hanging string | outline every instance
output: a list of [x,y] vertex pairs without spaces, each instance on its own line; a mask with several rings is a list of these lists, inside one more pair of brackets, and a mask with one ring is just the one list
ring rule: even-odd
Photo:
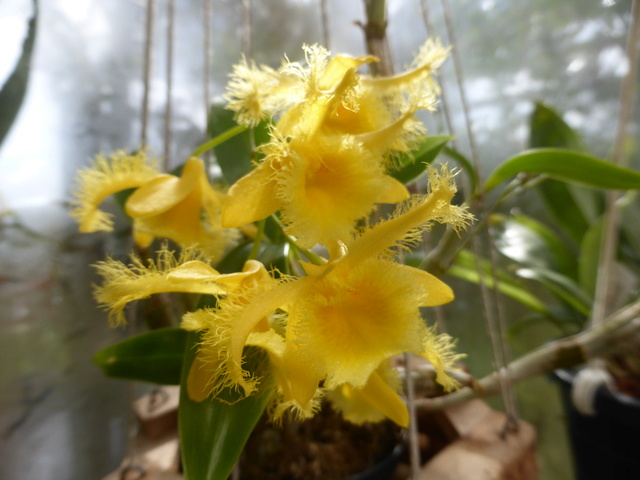
[[[491,344],[494,364],[499,376],[501,397],[507,414],[507,422],[503,435],[509,430],[517,428],[518,411],[513,386],[505,377],[505,369],[509,362],[509,357],[505,339],[506,324],[503,303],[497,288],[496,274],[497,254],[493,246],[488,229],[484,229],[482,236],[474,236],[472,240],[472,246],[476,260],[476,267],[478,272],[482,301],[483,312]],[[461,103],[464,122],[473,165],[476,172],[480,175],[480,159],[470,117],[470,110],[464,86],[464,78],[461,61],[458,50],[454,48],[452,52],[452,56],[458,91]],[[458,45],[453,24],[450,6],[448,0],[440,0],[444,21],[449,43],[453,45]],[[489,276],[494,279],[493,288],[489,289],[480,260],[485,245],[488,252],[490,269]],[[484,199],[481,195],[477,199],[480,211],[486,215],[487,211]]]
[[327,0],[320,0],[321,19],[322,39],[323,44],[325,48],[331,50],[330,40],[329,25],[329,8]]
[[252,58],[252,21],[251,16],[252,4],[251,0],[242,0],[242,52],[246,58]]
[[[451,118],[448,97],[448,85],[444,82],[440,82],[440,95],[442,108],[439,108],[438,111],[442,112],[447,130],[451,135],[454,130]],[[426,0],[420,0],[421,13],[427,37],[433,36],[434,28]],[[457,140],[454,136],[451,141],[451,145],[456,149]]]
[[175,0],[167,0],[167,23],[166,40],[167,44],[166,49],[166,90],[164,132],[164,153],[163,166],[165,171],[169,169],[171,152],[172,136],[172,101],[173,79],[174,43],[175,7]]
[[[210,126],[211,94],[210,88],[211,82],[211,74],[213,54],[211,25],[212,19],[212,7],[211,0],[204,0],[203,5],[203,38],[204,44],[203,48],[204,52],[203,84],[205,119],[205,134],[208,135]],[[209,168],[206,170],[210,170],[213,159],[211,151],[204,152],[204,160]]]
[[154,0],[147,0],[145,27],[145,37],[143,59],[144,57],[143,78],[143,97],[141,111],[141,128],[140,147],[145,148],[148,141],[147,135],[149,119],[149,108],[150,88],[152,64],[152,49],[153,37],[154,15]]

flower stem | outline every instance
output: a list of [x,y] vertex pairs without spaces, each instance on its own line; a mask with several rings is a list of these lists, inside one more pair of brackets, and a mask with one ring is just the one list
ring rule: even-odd
[[191,156],[199,156],[207,151],[212,149],[237,135],[242,133],[246,131],[247,127],[242,125],[238,125],[231,128],[211,139],[200,146],[192,152]]

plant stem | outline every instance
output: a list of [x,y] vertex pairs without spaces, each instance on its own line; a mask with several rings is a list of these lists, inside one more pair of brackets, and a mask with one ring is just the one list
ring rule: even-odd
[[536,375],[552,371],[559,368],[570,368],[581,364],[590,359],[615,352],[619,353],[627,349],[634,348],[634,342],[640,334],[640,300],[612,314],[603,324],[592,327],[580,333],[542,346],[512,362],[503,369],[476,381],[470,381],[471,385],[441,397],[416,400],[416,408],[439,409],[464,402],[474,398],[490,396],[499,392],[501,381],[515,382]]
[[244,133],[247,129],[247,127],[242,125],[238,125],[233,127],[201,145],[197,149],[192,152],[191,156],[199,156],[205,152],[212,149],[217,146],[239,134]]
[[386,34],[387,18],[386,0],[364,0],[367,19],[366,25],[358,24],[363,28],[368,53],[377,57],[379,62],[370,64],[370,68],[374,76],[389,76],[393,74],[393,65],[388,51]]

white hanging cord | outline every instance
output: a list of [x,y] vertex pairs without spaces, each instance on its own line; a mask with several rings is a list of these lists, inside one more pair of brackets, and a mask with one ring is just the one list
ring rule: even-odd
[[[490,276],[496,279],[496,253],[490,238],[489,231],[485,229],[482,237],[474,236],[472,240],[472,246],[475,255],[483,306],[483,313],[492,347],[493,357],[496,371],[504,372],[509,360],[504,333],[506,329],[502,299],[497,289],[497,281],[494,281],[494,289],[489,289],[479,261],[485,244],[489,254]],[[452,54],[457,86],[462,106],[464,122],[471,154],[471,160],[478,175],[480,175],[480,159],[470,117],[470,110],[464,86],[464,77],[462,69],[462,63],[457,49],[453,48]],[[500,389],[508,420],[503,435],[509,430],[517,428],[518,411],[513,387],[505,375],[500,374]],[[449,44],[456,46],[457,42],[449,4],[447,0],[440,0]],[[478,198],[480,211],[486,213],[486,206],[483,198]]]
[[[453,134],[454,129],[452,125],[448,99],[448,88],[445,84],[445,82],[440,82],[440,93],[442,108],[437,109],[442,113],[444,119],[448,134]],[[431,36],[435,30],[432,21],[426,0],[420,0],[420,4],[423,22],[427,36]],[[453,138],[450,143],[457,149],[456,145],[457,139]]]
[[331,51],[330,39],[329,24],[329,6],[327,0],[320,0],[321,20],[322,38],[323,46]]
[[[205,130],[205,135],[209,134],[210,125],[211,97],[211,90],[210,90],[213,59],[212,34],[211,28],[212,18],[212,5],[211,0],[204,0],[203,5],[203,49],[204,53],[203,74],[203,82],[204,108],[205,116],[204,120]],[[207,171],[209,172],[212,166],[213,158],[211,151],[207,151],[203,155],[204,160],[207,165]]]
[[174,43],[175,9],[175,0],[167,0],[167,23],[166,40],[167,44],[166,49],[166,89],[165,108],[164,131],[164,152],[163,167],[166,172],[170,165],[170,160],[172,140],[172,104],[173,82]]
[[147,145],[148,139],[147,135],[149,119],[149,105],[152,62],[153,29],[154,23],[154,0],[147,0],[145,27],[144,59],[143,76],[143,97],[141,111],[141,126],[140,147],[144,149]]
[[[605,211],[594,303],[591,318],[591,326],[596,327],[603,325],[609,309],[608,300],[612,279],[612,271],[615,265],[615,257],[619,234],[620,211],[617,205],[622,195],[617,191],[609,191],[606,196]],[[638,64],[638,45],[640,38],[640,2],[634,0],[632,4],[632,17],[627,40],[626,51],[628,62],[628,70],[623,79],[620,91],[616,137],[613,149],[612,162],[619,166],[626,166],[628,162],[625,146],[634,109]],[[571,394],[572,401],[577,410],[584,415],[596,415],[595,400],[597,391],[600,387],[615,389],[615,383],[602,360],[594,359],[574,377]]]
[[204,0],[203,7],[203,25],[204,57],[203,88],[205,112],[205,125],[208,125],[211,96],[210,88],[211,80],[211,73],[213,54],[211,32],[212,10],[211,0]]
[[252,58],[252,0],[242,0],[242,52],[247,59]]

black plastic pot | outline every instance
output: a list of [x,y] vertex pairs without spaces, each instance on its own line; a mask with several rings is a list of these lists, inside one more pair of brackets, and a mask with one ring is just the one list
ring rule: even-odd
[[553,376],[560,385],[575,462],[577,480],[640,480],[640,400],[626,395],[608,391],[602,388],[597,391],[594,407],[597,413],[595,416],[584,416],[575,409],[571,400],[571,388],[575,373],[565,370],[557,370]]

